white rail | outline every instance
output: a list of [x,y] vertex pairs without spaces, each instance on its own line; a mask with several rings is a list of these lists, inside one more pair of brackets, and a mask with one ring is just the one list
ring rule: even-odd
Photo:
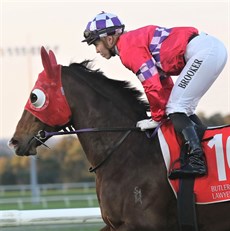
[[23,210],[25,211],[16,210],[0,211],[0,227],[15,226],[37,225],[52,224],[68,224],[75,223],[82,224],[86,223],[90,224],[95,223],[99,223],[103,222],[101,217],[100,208],[78,208],[76,209],[57,209],[35,210]]
[[[95,186],[95,182],[80,182],[76,183],[72,183],[54,184],[40,184],[38,185],[39,191],[40,191],[44,193],[49,190],[60,190],[64,193],[70,189],[82,189],[85,191],[90,190],[88,189],[93,189],[97,186]],[[31,185],[1,185],[0,190],[0,196],[4,196],[5,194],[5,192],[14,191],[20,191],[20,194],[23,195],[28,191],[32,190],[31,189]]]
[[[76,201],[87,201],[89,207],[95,206],[94,205],[94,201],[97,201],[97,196],[94,194],[90,194],[88,195],[77,195],[61,196],[52,196],[42,197],[36,198],[36,203],[41,203],[43,209],[47,209],[48,207],[48,203],[51,202],[57,201],[60,202],[62,201],[68,209],[69,206],[70,208],[71,202]],[[11,198],[1,199],[0,197],[0,207],[1,209],[1,204],[17,204],[18,208],[18,209],[23,210],[25,206],[23,205],[27,203],[32,203],[32,198],[28,197],[27,198],[21,197],[23,198]]]

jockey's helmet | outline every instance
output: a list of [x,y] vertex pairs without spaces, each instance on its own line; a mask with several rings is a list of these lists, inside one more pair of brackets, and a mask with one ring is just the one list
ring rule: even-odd
[[117,16],[113,14],[109,13],[101,12],[103,13],[98,14],[93,20],[88,23],[86,28],[84,32],[84,35],[85,39],[81,42],[87,42],[89,46],[90,45],[93,44],[95,41],[103,37],[105,37],[111,35],[118,35],[123,33],[124,32],[124,28],[125,26]]

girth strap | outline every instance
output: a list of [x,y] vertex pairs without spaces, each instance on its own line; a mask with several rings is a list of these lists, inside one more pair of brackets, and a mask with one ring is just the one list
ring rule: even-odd
[[[177,206],[179,225],[179,230],[182,231],[198,231],[198,227],[196,211],[196,200],[194,192],[194,187],[195,177],[190,177],[186,178],[180,178],[179,181],[179,190],[177,194]],[[186,149],[185,144],[181,149],[181,156],[186,154]]]

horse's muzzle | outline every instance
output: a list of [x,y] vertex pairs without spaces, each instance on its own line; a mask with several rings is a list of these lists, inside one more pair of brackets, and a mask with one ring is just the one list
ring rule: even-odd
[[32,143],[31,141],[30,145],[29,143],[26,145],[21,143],[16,139],[13,137],[8,143],[9,148],[10,148],[14,151],[16,155],[20,156],[24,156],[35,155],[37,154],[36,150],[36,146],[33,141]]

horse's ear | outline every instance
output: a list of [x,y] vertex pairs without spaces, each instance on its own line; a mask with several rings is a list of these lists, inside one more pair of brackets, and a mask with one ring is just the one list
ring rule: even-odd
[[53,51],[51,49],[49,52],[49,57],[52,65],[55,65],[53,66],[57,65],[57,63],[55,55]]
[[44,69],[48,76],[52,76],[52,66],[50,58],[45,48],[42,46],[41,49],[41,56],[42,62]]

